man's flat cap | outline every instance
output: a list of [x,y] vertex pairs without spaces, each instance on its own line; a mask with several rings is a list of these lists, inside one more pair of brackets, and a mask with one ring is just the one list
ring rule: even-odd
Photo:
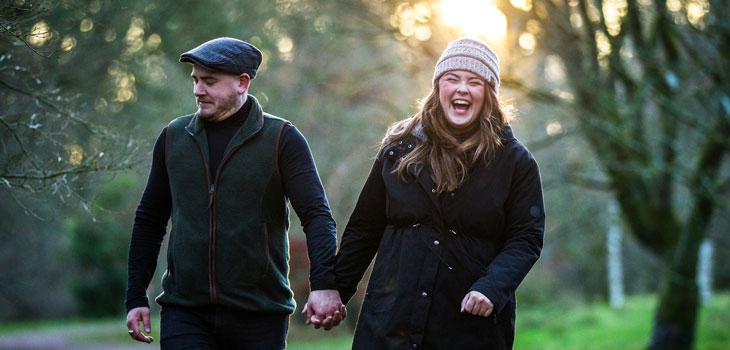
[[192,63],[200,66],[208,70],[224,72],[237,75],[247,73],[253,80],[262,61],[262,54],[260,50],[254,46],[244,41],[238,39],[226,37],[222,37],[208,41],[193,49],[181,54],[179,61]]

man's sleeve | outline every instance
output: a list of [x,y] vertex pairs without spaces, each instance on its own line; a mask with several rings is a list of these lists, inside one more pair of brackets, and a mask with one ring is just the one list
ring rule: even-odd
[[147,184],[137,209],[131,236],[128,260],[128,284],[126,292],[125,304],[128,311],[136,307],[149,307],[149,303],[146,290],[154,275],[161,244],[165,235],[171,211],[171,197],[167,172],[165,162],[166,129],[163,129],[154,146],[152,164]]
[[310,264],[310,290],[336,289],[333,269],[337,245],[336,228],[329,205],[308,144],[303,135],[292,124],[287,124],[282,131],[279,147],[279,166],[285,190],[290,199],[291,205],[301,222],[307,239],[307,245]]

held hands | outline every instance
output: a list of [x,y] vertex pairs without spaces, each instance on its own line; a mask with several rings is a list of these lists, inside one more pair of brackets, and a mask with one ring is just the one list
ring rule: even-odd
[[144,328],[144,332],[148,334],[151,332],[150,317],[150,309],[147,307],[138,307],[129,311],[127,315],[126,323],[129,334],[133,339],[141,342],[150,343],[154,340],[153,337],[145,335],[140,328],[140,322],[142,322]]
[[464,298],[461,303],[461,312],[465,312],[474,315],[479,316],[486,317],[493,313],[494,309],[494,305],[491,300],[481,293],[476,291],[470,291]]
[[317,290],[310,293],[307,303],[303,306],[302,314],[308,315],[305,323],[314,325],[315,329],[322,327],[327,330],[337,326],[345,319],[347,313],[345,305],[341,301],[338,290]]

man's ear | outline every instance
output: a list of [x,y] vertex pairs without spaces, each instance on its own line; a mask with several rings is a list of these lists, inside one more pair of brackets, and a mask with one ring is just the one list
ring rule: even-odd
[[241,93],[245,93],[248,91],[251,79],[249,75],[246,73],[242,73],[239,77],[239,88]]

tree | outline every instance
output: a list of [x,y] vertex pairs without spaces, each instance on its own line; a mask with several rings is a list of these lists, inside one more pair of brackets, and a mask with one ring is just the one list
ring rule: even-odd
[[119,315],[124,309],[122,302],[126,285],[126,260],[129,242],[128,227],[117,224],[119,222],[128,222],[130,208],[134,207],[138,199],[134,191],[135,179],[129,175],[120,175],[101,186],[93,209],[104,208],[104,214],[94,213],[98,220],[85,215],[65,219],[65,227],[71,263],[66,268],[72,272],[70,281],[71,293],[75,299],[79,317],[106,317]]
[[[103,12],[98,0],[76,4],[70,1],[59,3],[41,0],[0,0],[0,123],[0,195],[2,199],[0,229],[5,243],[2,250],[3,269],[0,290],[0,319],[32,319],[68,316],[74,309],[68,286],[72,273],[68,267],[89,263],[64,252],[66,247],[60,217],[85,223],[95,220],[91,216],[104,212],[93,199],[97,186],[108,181],[114,175],[132,170],[138,154],[138,141],[131,137],[133,129],[125,127],[124,118],[107,118],[113,114],[122,112],[124,100],[108,98],[128,91],[119,88],[123,79],[103,79],[108,72],[120,72],[111,68],[117,61],[108,57],[120,54],[123,45],[109,45],[103,50],[79,50],[89,46],[90,37],[113,38],[115,31],[109,26],[104,30],[91,31],[97,18],[115,12],[112,7]],[[91,58],[105,66],[97,71],[92,63],[81,62],[78,57]],[[54,300],[54,304],[39,308],[37,300]],[[125,245],[116,245],[116,253],[123,253]],[[75,5],[80,5],[85,13],[80,15]],[[113,222],[117,229],[124,220]],[[104,275],[118,280],[119,275]]]
[[[643,246],[664,261],[664,273],[649,347],[653,349],[688,349],[692,346],[699,307],[696,274],[699,248],[715,215],[721,210],[727,210],[730,181],[727,170],[730,145],[730,67],[730,24],[725,20],[730,13],[728,1],[534,1],[521,3],[520,9],[504,4],[504,10],[515,22],[516,35],[524,35],[535,39],[536,46],[515,45],[515,50],[532,51],[558,58],[562,63],[565,85],[562,94],[534,94],[568,103],[574,107],[578,128],[594,152],[606,177],[605,183],[570,174],[574,180],[599,185],[610,190],[617,199],[623,217],[635,237]],[[529,86],[533,92],[547,90],[538,86]]]
[[60,32],[47,22],[54,5],[42,0],[28,1],[2,0],[0,6],[0,47],[0,100],[4,106],[0,112],[0,184],[17,202],[33,211],[26,198],[28,194],[49,193],[56,196],[62,202],[80,203],[86,208],[84,195],[80,190],[91,174],[110,173],[131,169],[137,143],[129,137],[112,131],[102,123],[95,122],[88,116],[93,115],[85,98],[72,89],[68,89],[58,76],[63,62],[77,44],[74,36]]

